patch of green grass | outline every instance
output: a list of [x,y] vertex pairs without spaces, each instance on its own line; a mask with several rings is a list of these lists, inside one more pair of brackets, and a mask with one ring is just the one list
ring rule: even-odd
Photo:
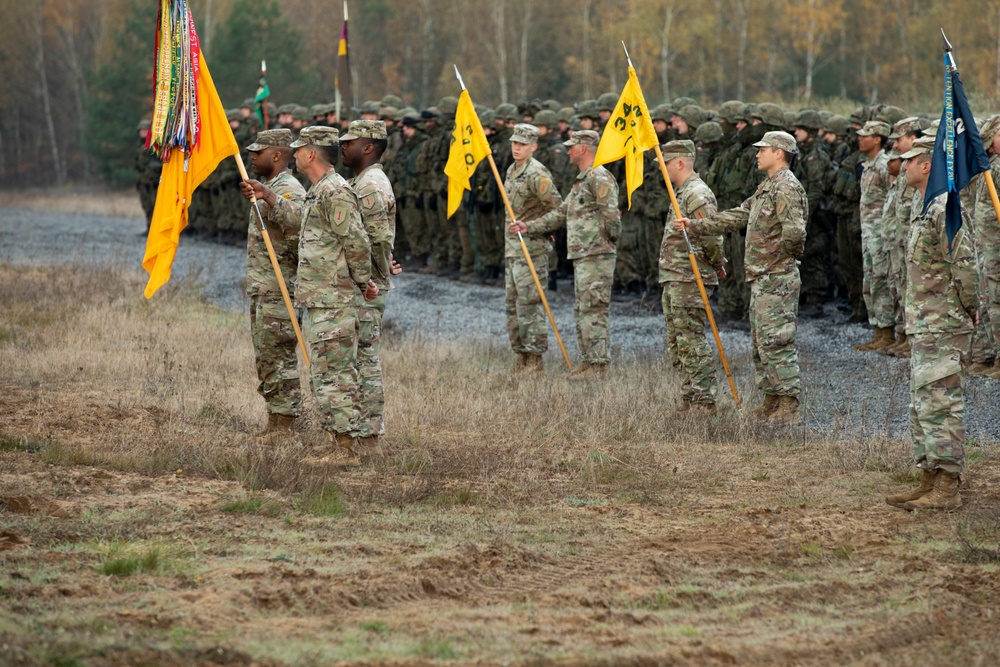
[[852,560],[855,549],[849,545],[840,545],[832,553],[834,559],[844,561]]
[[177,573],[181,571],[181,563],[183,556],[180,552],[160,544],[152,544],[141,546],[134,544],[117,542],[108,547],[106,555],[97,570],[106,576],[126,577],[136,574],[154,574]]
[[297,503],[298,509],[307,514],[328,517],[337,517],[343,515],[346,510],[346,503],[338,486],[332,483],[328,483],[321,486],[303,491]]
[[14,332],[10,329],[4,328],[0,328],[0,343],[12,342],[14,338]]
[[679,604],[675,597],[667,590],[661,589],[651,594],[642,597],[634,601],[633,606],[638,609],[650,611],[659,611],[669,609],[677,608]]
[[563,500],[566,504],[572,507],[583,507],[604,505],[608,502],[601,499],[568,497]]
[[249,514],[273,517],[279,516],[283,509],[280,503],[262,497],[257,495],[253,495],[230,501],[225,503],[220,507],[220,511],[225,513],[242,514]]
[[434,660],[452,660],[458,657],[456,652],[449,639],[436,638],[430,637],[422,640],[416,645],[415,653],[419,656]]
[[769,477],[769,471],[764,471],[762,472],[758,472],[751,475],[751,480],[758,482],[766,481]]
[[436,494],[432,500],[434,505],[446,507],[448,506],[461,505],[465,506],[479,503],[479,496],[470,487],[460,487],[462,488],[446,490]]
[[389,631],[389,625],[382,621],[369,621],[361,624],[362,629],[366,631],[381,635]]
[[800,548],[803,554],[804,555],[812,559],[817,559],[821,557],[822,553],[822,548],[819,542],[815,541],[800,543]]
[[0,451],[19,451],[31,453],[37,453],[41,451],[52,442],[49,440],[42,440],[32,439],[22,436],[14,436],[0,431]]

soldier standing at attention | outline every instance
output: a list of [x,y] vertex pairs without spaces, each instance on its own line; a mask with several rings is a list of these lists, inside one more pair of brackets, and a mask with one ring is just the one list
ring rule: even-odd
[[[515,369],[530,372],[542,372],[543,366],[542,357],[548,346],[546,317],[541,299],[520,245],[516,228],[512,223],[505,235],[506,268],[505,272],[506,314],[508,334],[513,350],[517,355]],[[504,186],[515,215],[520,220],[532,221],[559,207],[562,201],[551,174],[533,155],[537,149],[538,130],[535,126],[523,123],[515,125],[510,140],[514,163],[507,170]],[[521,233],[541,285],[547,285],[548,253],[552,250],[547,233],[532,232],[522,227]]]
[[982,297],[982,311],[987,342],[995,356],[994,365],[987,375],[995,380],[1000,380],[1000,229],[985,178],[992,178],[996,187],[1000,189],[1000,115],[992,115],[984,123],[981,130],[982,140],[990,159],[991,171],[984,174],[977,187],[974,211],[976,232],[975,241]]
[[[916,464],[922,471],[921,483],[912,491],[886,497],[887,504],[908,509],[958,509],[962,504],[959,488],[964,465],[964,366],[967,361],[977,316],[975,257],[966,228],[969,222],[967,218],[949,246],[946,230],[946,193],[931,201],[922,213],[915,208],[906,250],[907,284],[906,295],[906,331],[912,341],[910,372],[910,426]],[[934,136],[925,136],[916,140],[910,150],[902,155],[907,182],[923,196],[927,186],[934,149]]]
[[788,167],[797,150],[795,138],[783,131],[770,131],[754,144],[758,149],[757,167],[767,175],[753,195],[738,207],[704,219],[682,218],[675,223],[678,229],[687,226],[695,236],[720,234],[747,227],[745,265],[746,280],[751,286],[750,316],[752,349],[758,387],[764,392],[764,402],[753,414],[781,423],[794,424],[800,421],[798,396],[801,390],[798,359],[795,341],[800,282],[797,260],[804,251],[808,200],[805,190]]
[[621,220],[618,204],[618,186],[613,176],[603,167],[594,168],[593,164],[600,138],[594,130],[575,131],[566,144],[571,163],[581,170],[562,205],[536,220],[515,220],[509,225],[512,232],[547,234],[565,225],[568,239],[568,258],[573,260],[575,297],[574,315],[581,362],[569,377],[574,380],[590,378],[604,373],[610,361],[610,337],[608,324],[616,251],[615,245],[621,232]]
[[358,312],[359,326],[357,356],[359,383],[356,405],[360,414],[359,435],[367,445],[375,445],[384,433],[384,404],[385,400],[382,368],[379,354],[381,329],[388,291],[392,288],[390,276],[395,235],[396,205],[392,187],[380,161],[388,142],[386,126],[382,120],[359,120],[351,122],[347,134],[339,138],[343,163],[356,174],[351,184],[359,200],[362,223],[370,241],[371,249],[371,282],[378,287],[378,296],[360,307]]
[[[264,242],[256,212],[251,206],[248,231],[247,293],[250,299],[250,319],[258,379],[258,393],[265,399],[268,415],[268,425],[258,436],[293,429],[301,407],[300,383],[296,352],[297,338]],[[241,184],[242,193],[248,200],[256,191],[261,193],[259,204],[261,216],[266,224],[278,263],[287,286],[294,286],[298,261],[298,247],[301,219],[301,208],[305,198],[305,190],[287,167],[292,155],[292,132],[286,128],[259,132],[255,141],[246,148],[250,155],[252,170],[264,183],[253,180]],[[270,192],[272,197],[264,198],[265,192]]]
[[[303,203],[295,302],[303,311],[303,334],[309,350],[313,395],[323,428],[351,462],[355,462],[355,440],[359,433],[359,415],[355,407],[358,378],[356,367],[358,332],[358,311],[363,296],[368,302],[378,296],[378,288],[371,281],[371,246],[362,223],[357,195],[335,169],[339,154],[338,129],[321,126],[303,128],[293,143],[296,170],[306,175],[312,184]],[[291,201],[278,197],[273,190],[259,184],[251,184],[257,197],[275,208],[284,208]]]
[[[717,383],[713,357],[705,336],[706,312],[690,264],[687,245],[681,232],[671,224],[664,227],[659,257],[659,282],[663,285],[662,306],[668,332],[668,355],[673,365],[683,375],[681,411],[696,409],[711,413],[715,411]],[[717,213],[716,197],[695,171],[696,151],[694,143],[687,140],[676,140],[663,145],[662,152],[669,178],[676,189],[676,196],[682,215],[690,219],[710,218]],[[721,236],[704,236],[691,242],[708,296],[720,277],[725,275]]]
[[806,244],[801,264],[802,284],[801,297],[805,315],[816,317],[823,315],[822,306],[831,291],[829,277],[832,258],[831,250],[833,243],[831,212],[820,207],[827,195],[828,176],[832,168],[828,154],[816,136],[823,122],[816,110],[803,110],[796,115],[793,133],[799,145],[799,159],[793,171],[796,177],[806,190],[809,203]]
[[888,251],[883,238],[883,211],[890,185],[887,162],[884,147],[891,130],[886,123],[879,121],[868,121],[858,133],[859,148],[866,157],[860,181],[861,195],[860,207],[864,279],[864,293],[870,324],[875,327],[875,334],[872,340],[854,347],[859,350],[884,350],[895,343],[892,297],[889,288],[889,266]]

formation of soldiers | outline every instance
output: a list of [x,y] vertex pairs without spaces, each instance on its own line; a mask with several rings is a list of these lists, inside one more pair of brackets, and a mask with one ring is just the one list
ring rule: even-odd
[[[193,215],[211,216],[223,232],[222,212],[232,207],[246,226],[246,203],[230,201],[232,182],[239,197],[256,196],[273,208],[268,221],[282,227],[282,208],[292,207],[301,225],[297,264],[289,264],[310,350],[314,353],[313,385],[327,430],[345,452],[383,432],[378,336],[390,274],[402,268],[470,282],[506,284],[509,334],[519,370],[538,371],[548,338],[536,291],[525,270],[520,237],[550,290],[573,274],[582,364],[575,377],[601,376],[610,360],[608,309],[612,293],[659,298],[666,318],[669,356],[683,378],[681,410],[714,410],[717,391],[711,353],[704,339],[705,318],[683,259],[690,240],[702,280],[711,292],[717,282],[720,320],[749,320],[757,381],[765,400],[753,414],[779,423],[798,424],[799,371],[794,333],[799,315],[823,316],[825,304],[838,297],[851,320],[873,327],[873,339],[855,348],[911,359],[911,420],[916,462],[926,472],[918,489],[886,500],[903,507],[955,507],[963,460],[962,384],[968,372],[1000,379],[1000,228],[982,174],[962,194],[966,225],[950,246],[944,238],[944,203],[940,198],[924,209],[923,196],[933,152],[934,123],[891,106],[867,105],[847,118],[811,108],[792,113],[774,104],[729,101],[708,112],[686,97],[650,111],[681,210],[677,221],[653,154],[647,155],[645,180],[627,207],[623,163],[593,168],[594,153],[618,100],[612,93],[565,108],[553,100],[477,109],[515,210],[511,220],[487,161],[480,164],[458,213],[447,218],[447,162],[458,99],[449,97],[420,112],[393,96],[365,104],[340,140],[334,105],[276,107],[269,112],[279,129],[262,132],[247,154],[255,159],[275,131],[294,157],[298,179],[311,187],[308,195],[295,191],[287,154],[281,180],[240,184],[238,177],[217,171]],[[289,345],[288,320],[258,286],[252,294],[255,344],[260,359],[279,338]],[[287,364],[258,369],[262,393],[269,402],[269,430],[287,427],[298,411],[297,399],[270,401],[269,384],[292,379]],[[978,128],[991,157],[993,181],[1000,181],[1000,116],[990,116]],[[245,146],[258,128],[251,101],[230,114],[231,125]],[[376,147],[366,161],[331,148],[361,139]],[[157,169],[152,160],[136,160],[140,174]],[[374,165],[380,176],[372,183],[360,177]],[[151,177],[138,183],[145,205]],[[251,258],[256,245],[251,218]]]

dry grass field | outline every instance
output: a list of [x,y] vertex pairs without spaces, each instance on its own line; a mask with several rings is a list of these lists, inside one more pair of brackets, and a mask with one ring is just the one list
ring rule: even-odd
[[26,189],[17,190],[0,189],[0,207],[10,207],[80,214],[95,214],[113,217],[143,217],[143,212],[135,190],[113,191],[88,189],[81,186],[68,186],[64,188]]
[[310,446],[323,438],[308,428],[295,440],[267,445],[250,437],[264,422],[263,403],[257,398],[247,319],[205,304],[190,285],[170,284],[149,303],[142,298],[143,275],[116,268],[0,269],[0,665],[511,665],[991,666],[1000,664],[1000,474],[995,443],[971,442],[965,508],[954,514],[906,513],[883,505],[883,494],[914,482],[906,442],[765,430],[728,411],[707,422],[674,414],[678,388],[667,364],[655,357],[622,362],[602,385],[574,386],[562,380],[555,355],[544,378],[512,377],[506,341],[446,343],[386,332],[384,345],[388,401],[386,455],[358,469],[346,471],[304,464]]

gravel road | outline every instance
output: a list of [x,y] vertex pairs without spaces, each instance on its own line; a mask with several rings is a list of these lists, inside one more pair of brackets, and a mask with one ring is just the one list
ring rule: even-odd
[[[908,370],[907,361],[852,350],[850,345],[869,339],[870,333],[860,325],[848,325],[834,306],[828,306],[825,318],[800,320],[798,342],[804,387],[803,400],[809,425],[814,429],[855,438],[887,434],[907,434]],[[14,208],[0,208],[0,262],[7,264],[116,263],[139,268],[145,244],[145,225],[140,219],[48,212]],[[426,337],[443,340],[506,339],[502,288],[463,284],[432,276],[405,273],[398,277],[386,311],[386,323],[405,333],[421,332]],[[182,238],[171,280],[194,280],[210,300],[229,310],[245,310],[247,301],[243,295],[245,249],[187,237]],[[661,313],[638,307],[635,302],[614,302],[611,311],[612,342],[616,358],[661,353],[665,329]],[[968,436],[981,441],[1000,442],[1000,382],[972,377],[966,388]],[[724,328],[720,334],[742,395],[749,395],[754,382],[748,332]],[[566,280],[549,299],[559,328],[572,358],[577,355],[572,314],[572,285]],[[562,364],[554,339],[550,337],[549,368]],[[729,394],[720,368],[721,394]]]

